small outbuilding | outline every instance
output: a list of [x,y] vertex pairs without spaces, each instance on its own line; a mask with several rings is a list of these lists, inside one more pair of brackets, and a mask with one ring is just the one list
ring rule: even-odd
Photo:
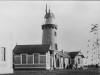
[[13,68],[12,63],[13,65],[13,61],[12,57],[13,57],[12,53],[13,49],[15,46],[12,42],[0,42],[0,74],[6,74],[13,73]]
[[69,57],[70,55],[69,63],[69,67],[72,68],[79,68],[83,67],[84,63],[83,59],[84,57],[84,56],[80,51],[77,51],[73,52],[68,52]]

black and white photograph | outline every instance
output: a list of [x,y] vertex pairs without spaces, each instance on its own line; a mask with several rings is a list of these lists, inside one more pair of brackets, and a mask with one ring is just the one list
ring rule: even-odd
[[84,0],[62,0],[64,1],[58,0],[36,0],[6,0],[0,0],[0,75],[99,75],[100,73],[100,1],[90,0],[92,1]]

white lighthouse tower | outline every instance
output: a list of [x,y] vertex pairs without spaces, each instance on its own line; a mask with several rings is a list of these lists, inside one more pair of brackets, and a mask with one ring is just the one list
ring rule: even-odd
[[46,6],[46,13],[44,17],[45,21],[45,22],[42,26],[43,33],[42,38],[42,44],[46,44],[50,45],[52,50],[58,50],[57,45],[57,25],[54,24],[54,21],[55,17],[53,13],[51,13],[50,8],[48,12],[47,5]]

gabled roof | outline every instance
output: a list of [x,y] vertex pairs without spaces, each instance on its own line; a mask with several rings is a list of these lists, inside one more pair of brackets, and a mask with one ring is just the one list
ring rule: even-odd
[[78,56],[77,55],[82,57],[83,59],[84,57],[83,53],[82,55],[80,51],[76,51],[74,52],[68,52],[68,54],[72,59],[76,57],[74,56]]
[[51,50],[49,49],[50,47],[50,45],[16,45],[13,51],[15,55],[16,54],[27,53],[29,54],[34,53],[45,53]]
[[75,56],[77,56],[79,52],[80,51],[75,51],[77,52],[68,52],[68,54],[71,58],[75,58]]
[[84,55],[77,55],[80,56],[83,58],[85,58]]
[[64,53],[61,51],[60,50],[57,54],[62,57],[67,58],[69,58],[69,55],[64,52]]

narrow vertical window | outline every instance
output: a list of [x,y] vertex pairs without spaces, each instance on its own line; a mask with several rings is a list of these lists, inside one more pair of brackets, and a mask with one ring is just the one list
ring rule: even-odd
[[2,52],[3,56],[2,61],[5,61],[6,56],[5,52],[6,54],[5,49],[5,48],[4,46]]
[[54,35],[57,36],[57,34],[58,33],[54,32]]
[[35,53],[34,56],[34,64],[38,64],[39,62],[39,54]]
[[80,58],[78,58],[78,64],[80,64]]
[[56,42],[55,47],[56,51],[58,49],[57,44]]
[[26,54],[22,54],[22,64],[26,64]]
[[6,62],[6,48],[5,47],[1,47],[0,50],[0,61],[4,62],[5,60]]

